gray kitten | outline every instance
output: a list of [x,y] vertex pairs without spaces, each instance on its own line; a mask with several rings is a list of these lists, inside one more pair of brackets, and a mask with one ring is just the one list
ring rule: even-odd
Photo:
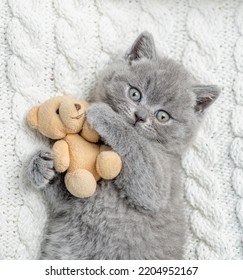
[[102,137],[105,143],[109,145],[123,158],[123,169],[118,177],[110,181],[100,180],[96,193],[88,199],[79,199],[70,195],[63,184],[63,175],[54,173],[52,156],[49,151],[41,151],[34,156],[28,166],[28,175],[32,183],[38,188],[42,188],[50,205],[49,218],[41,248],[40,259],[181,259],[183,255],[185,224],[183,210],[181,171],[180,160],[182,154],[191,142],[200,123],[205,110],[217,98],[219,91],[216,86],[207,86],[199,85],[185,69],[169,59],[157,56],[152,36],[145,31],[137,39],[123,59],[115,61],[102,73],[93,99],[96,103],[87,111],[87,119],[90,124]]

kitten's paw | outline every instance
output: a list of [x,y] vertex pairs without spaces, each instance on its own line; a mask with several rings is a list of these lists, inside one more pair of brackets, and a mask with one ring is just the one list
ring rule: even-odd
[[27,174],[30,181],[35,187],[40,188],[47,186],[54,177],[55,173],[53,165],[53,158],[51,153],[46,151],[38,151],[31,160],[27,168]]
[[108,105],[104,103],[95,103],[97,104],[93,104],[86,112],[87,120],[91,127],[100,133],[100,130],[102,133],[102,128],[111,122],[112,119],[116,114],[109,105]]

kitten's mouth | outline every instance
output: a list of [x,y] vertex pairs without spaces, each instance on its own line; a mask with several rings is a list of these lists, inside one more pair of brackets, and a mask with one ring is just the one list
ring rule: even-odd
[[137,127],[139,123],[142,123],[142,121],[138,118],[137,117],[135,118],[130,115],[126,114],[125,115],[125,116],[127,123],[133,127]]
[[134,127],[135,126],[137,122],[135,121],[133,120],[135,119],[127,118],[127,123],[132,126]]
[[127,123],[133,127],[135,127],[141,122],[139,120],[135,120],[131,118],[127,118]]
[[133,124],[134,128],[138,123],[138,121],[135,121]]
[[129,122],[130,125],[135,128],[135,127],[139,127],[142,123],[142,122],[135,120],[137,121],[132,120],[134,121]]

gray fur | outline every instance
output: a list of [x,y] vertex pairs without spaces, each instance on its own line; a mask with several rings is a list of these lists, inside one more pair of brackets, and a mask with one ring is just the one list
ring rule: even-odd
[[51,151],[46,151],[40,150],[42,151],[38,151],[30,161],[27,169],[26,170],[28,178],[30,178],[31,183],[38,188],[43,188],[54,178],[55,174],[55,172],[53,168],[53,158],[50,152]]
[[[67,191],[63,182],[63,175],[49,176],[50,160],[48,153],[43,156],[44,151],[36,155],[29,165],[28,173],[31,181],[36,185],[43,186],[49,178],[51,180],[43,189],[50,204],[49,219],[42,245],[40,259],[181,259],[183,254],[184,236],[185,226],[183,208],[180,157],[192,140],[199,126],[204,110],[216,99],[218,92],[215,87],[208,92],[207,87],[200,85],[194,80],[182,66],[177,65],[174,61],[157,57],[152,36],[145,31],[138,38],[123,59],[114,62],[101,74],[95,95],[93,99],[96,103],[90,107],[87,113],[87,118],[92,127],[101,135],[104,141],[121,155],[123,162],[123,168],[118,177],[110,181],[100,180],[96,193],[88,199],[79,199],[71,196]],[[140,90],[143,99],[138,103],[130,99],[128,93],[131,86]],[[161,123],[156,119],[155,114],[161,108],[171,115],[171,119],[165,123]],[[200,101],[200,109],[196,108]]]

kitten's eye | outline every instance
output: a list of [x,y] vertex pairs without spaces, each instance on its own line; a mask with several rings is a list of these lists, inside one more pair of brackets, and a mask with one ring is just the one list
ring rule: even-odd
[[165,123],[165,122],[169,121],[170,117],[170,115],[166,112],[162,110],[157,110],[159,111],[155,112],[155,115],[158,121],[161,122]]
[[129,96],[133,101],[138,102],[141,100],[142,96],[140,92],[135,88],[130,88],[129,91]]
[[56,114],[59,114],[59,107],[56,111]]

